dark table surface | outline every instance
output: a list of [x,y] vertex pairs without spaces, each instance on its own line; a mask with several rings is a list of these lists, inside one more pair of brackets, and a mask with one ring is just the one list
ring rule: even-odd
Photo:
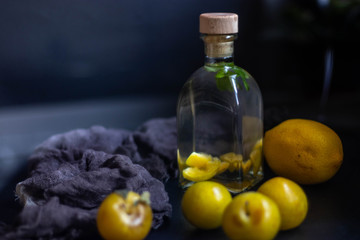
[[[26,178],[26,159],[36,146],[53,134],[61,133],[78,128],[87,128],[94,125],[100,125],[110,128],[122,128],[132,130],[148,119],[160,117],[170,117],[175,115],[176,98],[164,98],[142,97],[142,98],[108,99],[68,103],[0,108],[0,222],[11,223],[22,208],[13,196],[16,183]],[[357,151],[360,142],[358,138],[360,131],[360,108],[353,107],[358,105],[341,104],[337,102],[321,118],[337,132],[342,140],[344,149],[344,163],[334,178],[323,184],[303,186],[309,200],[309,210],[307,218],[301,226],[293,230],[280,232],[275,239],[360,239],[360,205],[358,195],[360,188],[358,183],[359,169],[359,155]],[[156,230],[152,230],[147,239],[227,239],[221,228],[209,231],[198,230],[185,221],[181,213],[180,202],[183,193],[177,185],[177,180],[171,180],[165,184],[173,209],[173,215],[163,226]],[[292,107],[288,117],[318,118],[317,109],[309,102],[304,102]],[[265,180],[273,176],[272,172],[265,166]],[[272,107],[276,110],[276,103]]]

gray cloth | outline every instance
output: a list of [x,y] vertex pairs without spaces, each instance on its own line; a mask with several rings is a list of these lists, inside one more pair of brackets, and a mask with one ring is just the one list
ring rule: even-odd
[[157,119],[146,122],[134,132],[124,130],[108,129],[98,126],[87,129],[81,129],[53,136],[40,145],[30,157],[29,162],[29,178],[17,184],[16,193],[24,207],[18,218],[17,222],[14,226],[0,227],[0,238],[9,239],[69,239],[86,238],[96,236],[96,215],[98,206],[107,195],[117,189],[128,189],[140,193],[146,190],[151,193],[151,206],[153,210],[153,229],[161,226],[165,219],[170,217],[172,209],[163,183],[169,179],[177,176],[176,153],[176,121],[174,117],[170,119]]

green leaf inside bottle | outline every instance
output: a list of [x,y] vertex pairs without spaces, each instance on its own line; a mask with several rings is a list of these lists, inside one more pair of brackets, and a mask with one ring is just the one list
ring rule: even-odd
[[[215,77],[216,81],[216,84],[219,90],[224,91],[231,91],[235,88],[234,87],[242,89],[244,87],[247,91],[249,90],[249,86],[246,80],[250,78],[250,75],[243,69],[239,67],[234,65],[234,63],[230,63],[222,62],[219,63],[212,64],[206,65],[204,66],[207,71],[210,72],[214,72],[216,73]],[[239,80],[241,80],[243,84],[240,84]]]

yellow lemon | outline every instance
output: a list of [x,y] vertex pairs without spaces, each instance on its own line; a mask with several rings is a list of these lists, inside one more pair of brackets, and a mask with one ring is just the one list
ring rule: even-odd
[[225,209],[232,199],[231,195],[227,189],[222,185],[218,183],[209,181],[202,181],[194,184],[187,189],[183,196],[181,204],[182,210],[184,216],[190,223],[196,227],[203,229],[213,229],[221,226],[223,213]]
[[316,121],[301,119],[290,119],[267,131],[264,138],[263,147],[265,158],[269,166],[276,174],[293,180],[301,184],[314,184],[326,181],[335,175],[342,163],[343,159],[343,150],[342,143],[338,135],[331,129],[325,125]]
[[264,183],[259,187],[258,192],[262,193],[272,199],[278,205],[280,212],[282,221],[281,222],[281,230],[286,230],[294,228],[300,225],[304,220],[307,214],[308,210],[308,202],[306,194],[300,186],[294,182],[288,179],[281,177],[276,177],[269,180]]

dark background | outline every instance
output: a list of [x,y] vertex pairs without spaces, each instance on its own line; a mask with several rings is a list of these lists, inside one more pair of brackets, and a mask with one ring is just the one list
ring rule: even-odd
[[236,12],[239,16],[239,37],[236,43],[235,62],[250,72],[258,82],[263,92],[265,102],[282,101],[288,103],[302,99],[319,100],[323,82],[324,68],[324,53],[327,48],[334,49],[334,66],[331,87],[331,95],[358,95],[360,85],[357,72],[360,61],[359,35],[360,31],[360,7],[357,1],[291,0],[226,0],[222,1],[206,0],[161,1],[157,0],[149,1],[142,0],[76,1],[34,0],[36,1],[0,1],[0,106],[9,106],[48,102],[58,102],[109,97],[117,97],[155,95],[177,96],[179,90],[190,74],[203,64],[203,44],[199,37],[198,28],[198,17],[200,13],[218,11]]

